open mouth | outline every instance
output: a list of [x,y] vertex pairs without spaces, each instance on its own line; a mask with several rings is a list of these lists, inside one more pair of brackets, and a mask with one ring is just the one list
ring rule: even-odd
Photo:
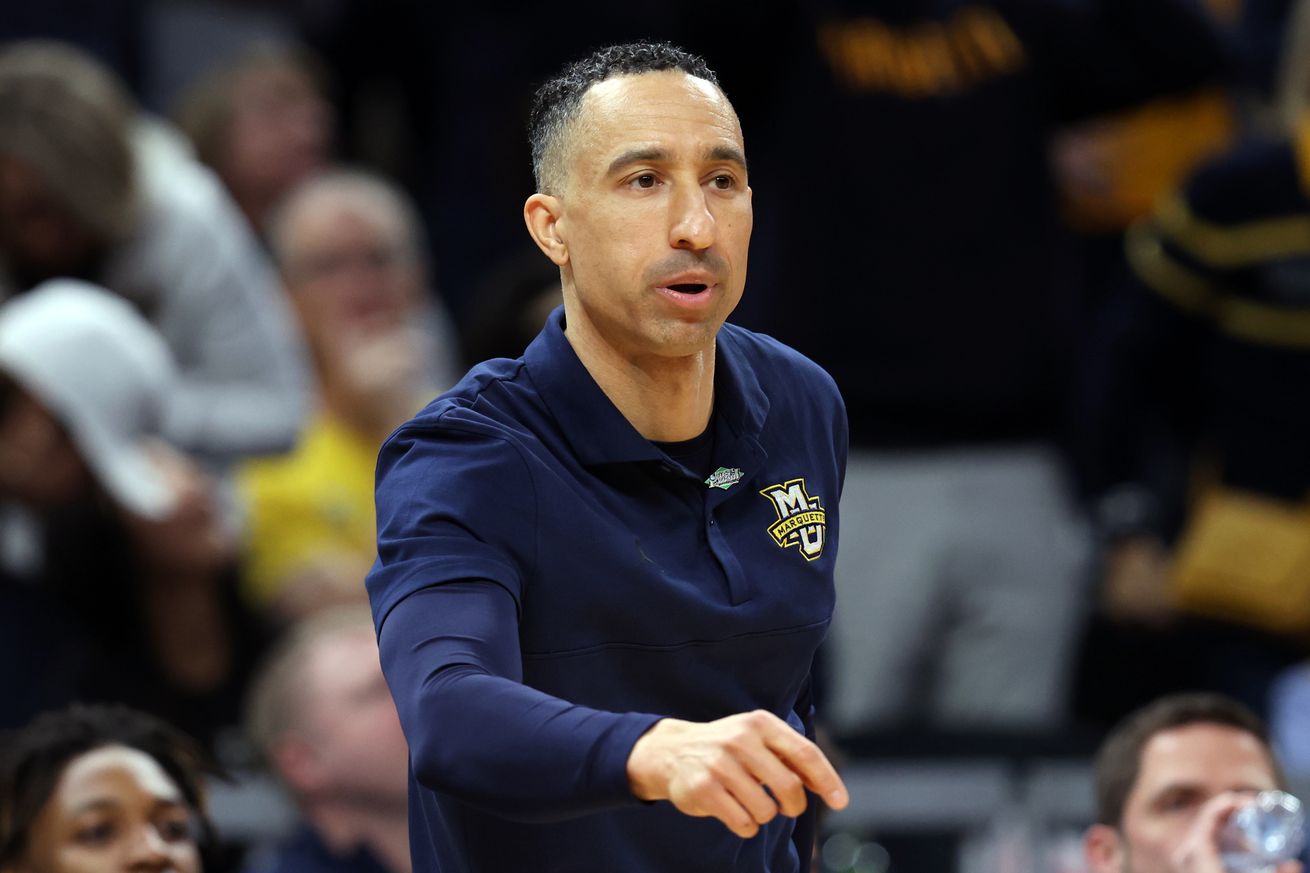
[[671,290],[686,294],[698,294],[706,290],[708,286],[703,283],[679,283],[666,286]]

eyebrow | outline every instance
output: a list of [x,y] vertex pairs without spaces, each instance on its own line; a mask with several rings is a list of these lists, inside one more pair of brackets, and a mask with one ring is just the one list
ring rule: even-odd
[[[606,175],[611,175],[629,165],[648,162],[663,162],[669,160],[670,156],[668,151],[660,147],[638,147],[622,153],[609,164]],[[745,157],[741,150],[734,146],[720,144],[712,147],[704,153],[703,159],[712,162],[726,161],[737,164],[744,170],[747,166]]]
[[[1190,794],[1203,794],[1209,790],[1209,786],[1199,781],[1173,781],[1162,786],[1150,796],[1149,801],[1154,802],[1171,794],[1185,793]],[[1243,781],[1236,784],[1230,785],[1222,790],[1242,793],[1256,793],[1266,789],[1250,781]]]
[[[90,811],[107,809],[111,810],[119,808],[122,804],[115,798],[94,798],[75,807],[71,812],[76,815]],[[165,808],[187,808],[187,804],[180,798],[157,797],[152,805],[152,810],[159,810]]]

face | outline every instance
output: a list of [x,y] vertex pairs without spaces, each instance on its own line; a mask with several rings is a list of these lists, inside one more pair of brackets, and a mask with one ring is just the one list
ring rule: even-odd
[[1277,787],[1269,756],[1263,745],[1253,735],[1230,726],[1198,723],[1160,732],[1143,747],[1139,776],[1127,799],[1120,829],[1099,826],[1095,838],[1089,833],[1089,857],[1094,873],[1170,873],[1170,857],[1183,839],[1201,806],[1209,799],[1228,790],[1253,792]]
[[357,630],[339,633],[323,639],[313,648],[305,687],[311,692],[307,702],[306,734],[313,748],[312,793],[379,806],[406,806],[408,782],[408,749],[394,705],[380,667],[377,647],[371,627],[365,626]]
[[421,299],[423,282],[419,264],[405,242],[405,231],[399,219],[379,204],[351,204],[320,198],[317,203],[306,203],[291,220],[282,246],[285,280],[309,340],[320,354],[339,352],[341,340],[388,331],[404,325]]
[[175,871],[179,873],[200,873],[200,856],[195,840],[193,817],[178,787],[152,757],[142,751],[113,745],[86,753],[70,761],[32,828],[25,857],[19,865],[19,873],[112,873],[116,871]]
[[50,189],[36,169],[19,158],[0,154],[0,251],[10,262],[15,271],[32,282],[58,275],[76,273],[97,245],[93,233],[81,223]]
[[30,395],[21,389],[11,388],[0,414],[0,493],[37,511],[44,511],[66,504],[87,491],[92,485],[92,477],[66,430],[58,420]]
[[251,68],[234,83],[232,95],[232,115],[226,141],[226,151],[219,161],[221,174],[241,199],[246,196],[272,200],[327,164],[330,153],[332,118],[330,106],[304,72],[290,64],[269,64]]
[[589,89],[563,146],[563,181],[557,193],[531,197],[524,212],[537,243],[562,269],[570,339],[597,342],[630,361],[650,356],[683,356],[710,349],[719,328],[740,299],[745,281],[752,212],[741,132],[734,110],[720,91],[706,81],[673,70],[607,79]]

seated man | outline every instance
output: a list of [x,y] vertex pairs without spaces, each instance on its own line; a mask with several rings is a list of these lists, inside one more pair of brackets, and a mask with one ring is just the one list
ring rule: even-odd
[[363,606],[325,610],[293,627],[259,672],[253,685],[248,716],[248,733],[267,761],[293,795],[307,824],[273,856],[255,860],[250,866],[252,873],[406,873],[410,868],[407,818],[408,758],[406,742],[382,674],[369,613]]
[[[1274,759],[1263,722],[1241,704],[1217,694],[1179,694],[1162,698],[1129,716],[1107,738],[1096,757],[1097,822],[1087,831],[1083,848],[1090,873],[1224,873],[1216,836],[1225,819],[1248,801],[1255,791],[1286,787],[1280,767]],[[1300,862],[1286,862],[1275,873],[1301,873]]]
[[328,603],[364,600],[363,578],[375,554],[373,475],[379,446],[390,432],[457,377],[453,334],[443,312],[427,292],[419,220],[401,192],[377,176],[341,170],[320,176],[296,189],[274,216],[269,241],[309,346],[320,391],[318,410],[291,454],[252,461],[239,471],[239,486],[247,513],[246,595],[255,605],[282,620],[292,620]]

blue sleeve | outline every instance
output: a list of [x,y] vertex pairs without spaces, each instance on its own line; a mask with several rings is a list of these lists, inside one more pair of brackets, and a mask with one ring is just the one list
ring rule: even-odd
[[625,764],[635,741],[660,718],[653,715],[612,713],[574,705],[522,684],[515,603],[504,588],[492,582],[477,580],[450,583],[417,591],[393,607],[381,628],[379,640],[382,665],[408,739],[414,775],[421,784],[503,817],[532,821],[558,820],[620,805],[638,803],[629,786]]
[[520,603],[525,569],[536,564],[536,503],[531,474],[517,450],[503,436],[481,426],[450,424],[441,419],[434,423],[404,426],[386,441],[379,455],[376,477],[377,559],[365,582],[376,626],[380,629],[390,610],[411,593],[433,585],[465,579],[488,579],[500,585]]
[[626,763],[633,745],[660,717],[653,715],[612,713],[576,706],[523,684],[518,614],[536,564],[536,500],[531,468],[508,438],[485,423],[436,421],[399,430],[381,449],[377,479],[378,558],[366,581],[378,631],[382,665],[409,742],[412,766],[419,783],[497,815],[523,820],[559,819],[636,801],[627,782]]

